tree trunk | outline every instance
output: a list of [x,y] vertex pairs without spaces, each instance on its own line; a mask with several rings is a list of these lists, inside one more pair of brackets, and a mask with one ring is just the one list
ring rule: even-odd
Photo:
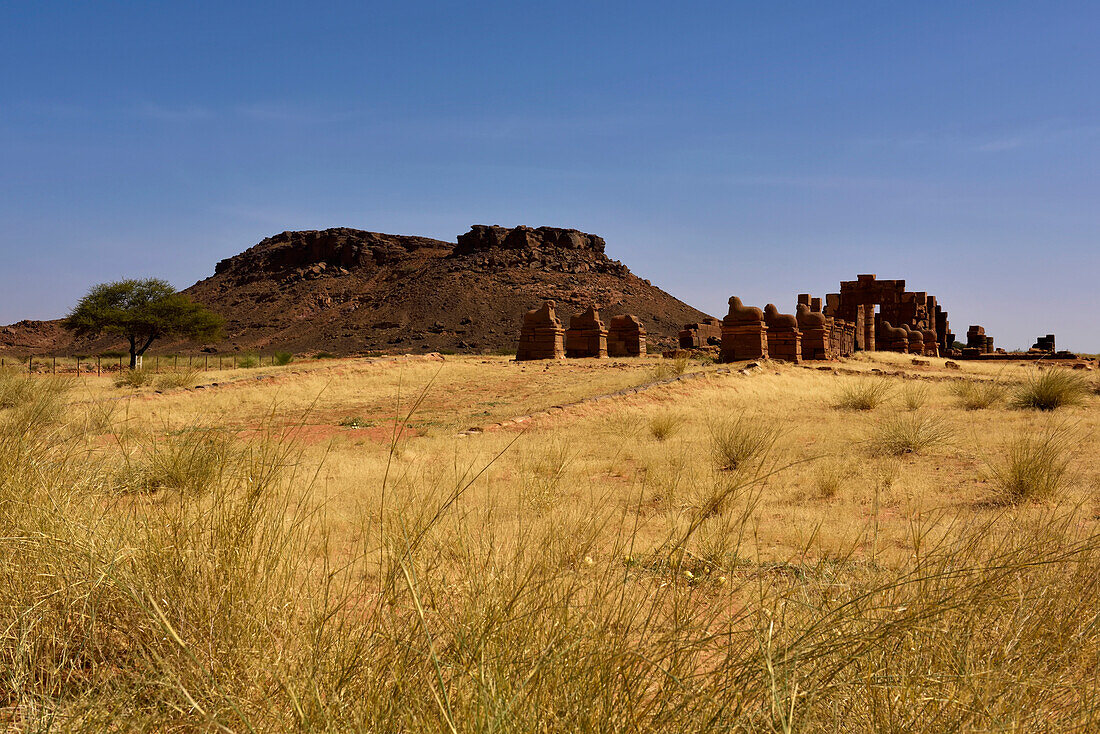
[[129,334],[130,354],[130,370],[136,369],[137,361],[137,357],[144,354],[157,337],[157,334],[150,335],[139,349],[137,343],[137,335]]

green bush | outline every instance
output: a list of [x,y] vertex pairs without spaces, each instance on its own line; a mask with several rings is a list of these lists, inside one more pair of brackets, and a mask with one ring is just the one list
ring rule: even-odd
[[276,351],[273,356],[273,364],[279,366],[284,366],[289,364],[294,360],[294,356],[291,352]]
[[256,355],[250,354],[244,354],[236,359],[236,367],[244,369],[249,369],[257,367],[259,364],[259,359]]
[[327,359],[331,359],[335,358],[335,355],[329,352],[325,351],[321,351],[314,354],[312,358],[318,360]]
[[1091,389],[1086,378],[1064,368],[1041,369],[1037,374],[1031,375],[1023,385],[1015,391],[1012,401],[1013,406],[1018,408],[1051,411],[1061,407],[1080,404]]

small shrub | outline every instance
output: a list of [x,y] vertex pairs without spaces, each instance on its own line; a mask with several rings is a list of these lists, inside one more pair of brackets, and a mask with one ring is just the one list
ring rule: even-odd
[[358,417],[345,417],[340,421],[338,425],[345,428],[354,429],[359,429],[371,425],[370,422]]
[[995,490],[993,501],[1002,504],[1013,504],[1050,498],[1057,494],[1063,485],[1072,459],[1073,433],[1066,425],[1050,425],[1035,433],[1023,433],[1009,443],[999,461],[989,463]]
[[891,385],[885,380],[881,378],[862,378],[856,381],[845,384],[838,393],[836,405],[839,409],[866,411],[876,409],[889,397],[891,390]]
[[259,359],[256,355],[250,354],[245,354],[236,359],[236,365],[238,368],[247,369],[256,368],[259,364]]
[[655,416],[650,420],[649,427],[651,435],[658,441],[664,441],[671,437],[679,428],[683,422],[683,417],[674,413],[662,413]]
[[952,435],[950,429],[940,417],[914,414],[897,414],[878,423],[873,429],[869,442],[872,452],[877,454],[897,456],[919,452],[928,448],[948,442]]
[[734,419],[728,419],[713,421],[708,426],[710,434],[713,460],[719,469],[725,471],[738,470],[753,460],[760,459],[767,455],[778,439],[780,432],[776,426],[756,418],[749,419],[743,414]]
[[276,351],[273,356],[273,364],[277,366],[285,366],[291,363],[294,359],[294,355],[290,352]]
[[902,395],[903,401],[907,410],[912,411],[918,410],[926,403],[929,393],[928,388],[925,384],[917,382],[910,382],[903,388]]
[[114,383],[116,387],[137,389],[151,384],[153,380],[152,373],[144,369],[124,369],[116,378]]
[[1030,376],[1023,386],[1017,389],[1013,396],[1012,403],[1014,407],[1047,411],[1051,411],[1061,407],[1080,404],[1089,391],[1089,385],[1085,378],[1069,370],[1059,368],[1042,370]]
[[335,358],[335,355],[329,352],[325,351],[315,353],[312,358],[316,360],[331,359]]
[[997,381],[958,381],[951,387],[951,391],[958,401],[960,406],[968,410],[978,410],[991,408],[1003,401],[1006,393],[1005,385]]

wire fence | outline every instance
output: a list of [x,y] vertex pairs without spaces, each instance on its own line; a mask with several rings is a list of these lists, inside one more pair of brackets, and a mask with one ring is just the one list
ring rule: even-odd
[[[0,369],[18,369],[29,374],[93,374],[98,375],[122,372],[130,368],[128,355],[109,354],[89,356],[0,356]],[[186,371],[206,371],[284,365],[293,360],[285,355],[231,355],[156,355],[140,358],[136,367],[156,374]]]

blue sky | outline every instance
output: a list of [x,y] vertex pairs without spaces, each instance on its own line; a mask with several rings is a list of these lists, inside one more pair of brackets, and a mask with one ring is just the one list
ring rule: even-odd
[[981,322],[1002,346],[1027,348],[1038,334],[1057,332],[1060,346],[1100,352],[1100,196],[1100,4],[1081,2],[635,2],[481,2],[327,3],[5,2],[0,11],[0,322],[60,316],[92,283],[123,277],[162,276],[181,288],[213,273],[214,264],[281,230],[341,226],[452,239],[473,223],[569,226],[605,236],[609,254],[685,301],[721,317],[730,294],[792,310],[796,293],[834,291],[839,281],[869,271],[939,295],[958,334]]

